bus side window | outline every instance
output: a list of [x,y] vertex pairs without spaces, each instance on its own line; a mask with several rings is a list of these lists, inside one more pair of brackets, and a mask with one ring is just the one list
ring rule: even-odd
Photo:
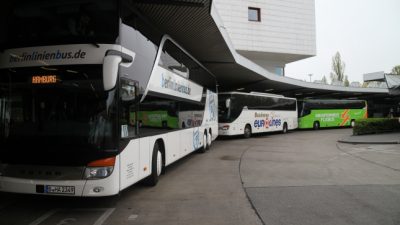
[[301,116],[305,116],[311,113],[311,110],[307,109],[303,109],[302,114]]
[[133,138],[137,136],[137,121],[138,123],[137,117],[138,101],[137,103],[138,97],[138,83],[135,81],[129,79],[121,78],[119,87],[120,91],[121,110],[120,115],[121,138]]

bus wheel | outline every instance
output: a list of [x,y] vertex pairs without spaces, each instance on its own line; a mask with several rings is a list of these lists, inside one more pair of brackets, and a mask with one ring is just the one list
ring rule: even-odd
[[209,145],[210,141],[210,137],[206,129],[204,133],[205,137],[205,149],[208,150],[210,149],[210,143]]
[[246,125],[244,131],[244,137],[246,138],[250,138],[251,136],[251,129],[250,125]]
[[163,162],[162,155],[161,151],[157,142],[156,142],[153,147],[152,162],[151,168],[152,170],[150,175],[147,179],[146,177],[146,183],[150,186],[155,186],[158,182],[160,174],[161,175],[163,168]]
[[212,141],[212,135],[211,130],[210,128],[208,135],[207,134],[208,140],[207,144],[208,142],[208,149],[211,149]]
[[355,126],[355,120],[351,120],[350,125],[352,128]]
[[313,128],[314,130],[318,130],[320,127],[320,125],[318,121],[315,121],[313,124]]
[[203,146],[197,151],[200,153],[205,153],[208,147],[207,144],[207,140],[208,142],[207,137],[207,132],[205,131],[203,135]]
[[283,125],[283,128],[282,133],[285,134],[288,132],[288,129],[286,121]]

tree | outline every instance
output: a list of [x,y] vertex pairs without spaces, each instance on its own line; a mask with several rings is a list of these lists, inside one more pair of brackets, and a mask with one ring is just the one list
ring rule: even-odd
[[327,84],[328,83],[327,80],[326,76],[324,75],[321,81],[322,81],[323,84]]
[[398,65],[394,67],[393,68],[392,70],[391,73],[396,75],[400,75],[400,65]]
[[348,87],[350,83],[349,82],[348,77],[349,76],[345,75],[344,84],[345,87]]
[[337,52],[333,58],[332,56],[332,68],[333,72],[330,73],[331,78],[332,82],[336,81],[340,81],[343,82],[344,77],[345,63],[341,61],[341,56],[339,52]]

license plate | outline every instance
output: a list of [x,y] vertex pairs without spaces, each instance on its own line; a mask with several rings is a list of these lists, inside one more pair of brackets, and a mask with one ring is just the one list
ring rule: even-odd
[[75,187],[73,186],[64,186],[50,185],[46,185],[45,188],[45,193],[54,194],[75,194]]

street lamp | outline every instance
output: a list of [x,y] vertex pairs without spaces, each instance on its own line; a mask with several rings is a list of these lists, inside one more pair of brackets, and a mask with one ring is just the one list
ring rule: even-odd
[[308,74],[308,75],[310,78],[310,83],[311,81],[311,76],[312,78],[313,74]]

